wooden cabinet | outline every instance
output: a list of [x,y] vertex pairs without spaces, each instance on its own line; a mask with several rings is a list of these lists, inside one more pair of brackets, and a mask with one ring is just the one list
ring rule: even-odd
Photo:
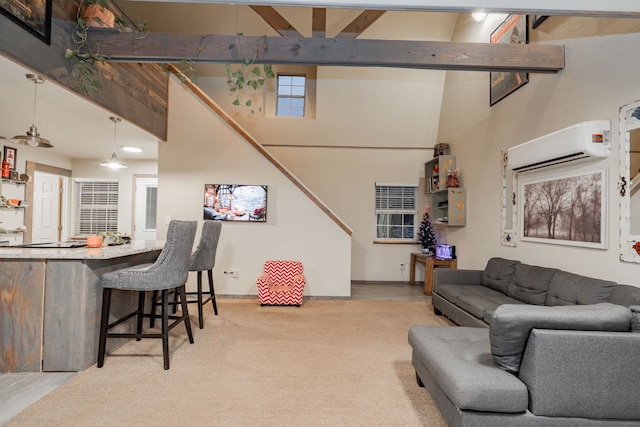
[[425,174],[426,184],[425,188],[427,193],[432,193],[439,190],[445,189],[447,186],[447,177],[448,179],[447,171],[451,171],[456,169],[456,161],[455,156],[446,155],[442,156],[439,156],[425,163]]
[[449,176],[454,173],[456,174],[455,181],[459,186],[459,179],[455,156],[446,155],[439,156],[425,163],[425,185],[427,194],[431,194],[431,219],[434,224],[449,226],[466,226],[466,189],[457,186],[453,187],[447,187],[453,183]]

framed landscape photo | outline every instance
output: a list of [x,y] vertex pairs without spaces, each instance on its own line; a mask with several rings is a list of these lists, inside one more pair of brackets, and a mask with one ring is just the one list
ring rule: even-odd
[[51,33],[52,7],[52,0],[0,0],[0,12],[32,34],[44,42],[50,45]]
[[607,249],[607,217],[606,213],[607,199],[607,172],[606,167],[592,170],[571,172],[559,174],[546,174],[525,179],[519,183],[519,231],[522,241],[527,241],[603,249]]
[[[490,39],[490,43],[507,43],[528,44],[528,36],[527,15],[509,15],[491,34]],[[490,105],[493,105],[518,89],[529,81],[528,73],[522,72],[490,72]]]

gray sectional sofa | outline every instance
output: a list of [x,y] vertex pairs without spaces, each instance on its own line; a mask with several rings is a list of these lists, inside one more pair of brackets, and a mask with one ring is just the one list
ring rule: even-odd
[[413,326],[409,332],[409,342],[412,348],[412,360],[419,384],[426,386],[449,426],[551,426],[640,425],[640,288],[582,276],[555,269],[529,265],[513,260],[492,257],[484,270],[459,270],[437,269],[434,274],[433,305],[436,313],[442,313],[462,327]]

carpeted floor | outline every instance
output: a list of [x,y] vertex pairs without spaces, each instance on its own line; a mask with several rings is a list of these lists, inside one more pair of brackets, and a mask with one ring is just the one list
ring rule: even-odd
[[171,426],[175,425],[218,426],[446,426],[426,390],[417,386],[407,336],[409,327],[416,324],[446,325],[445,321],[433,315],[430,303],[423,301],[307,300],[302,307],[262,307],[253,299],[220,299],[218,316],[214,316],[210,306],[206,311],[205,328],[200,330],[193,315],[195,345],[189,345],[183,326],[173,329],[170,342],[171,370],[163,371],[160,340],[131,341],[107,357],[103,368],[90,367],[9,421],[6,426]]

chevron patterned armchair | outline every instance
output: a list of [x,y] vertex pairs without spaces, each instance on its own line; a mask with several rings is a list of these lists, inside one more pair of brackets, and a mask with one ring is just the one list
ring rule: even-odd
[[300,306],[303,299],[304,286],[307,281],[303,273],[303,264],[298,261],[276,260],[271,260],[264,263],[264,274],[258,278],[257,282],[258,290],[258,296],[261,306],[268,305],[293,305]]

